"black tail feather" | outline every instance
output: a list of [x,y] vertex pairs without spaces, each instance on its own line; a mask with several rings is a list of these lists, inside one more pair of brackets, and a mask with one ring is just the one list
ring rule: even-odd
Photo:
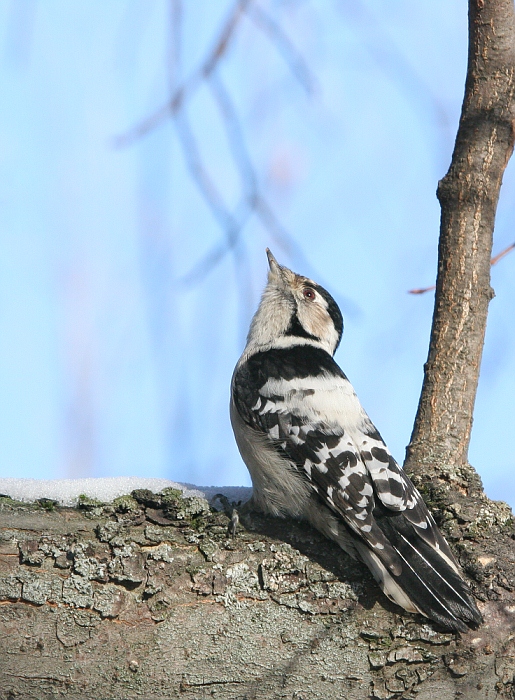
[[[381,513],[377,519],[378,524],[397,553],[402,563],[402,574],[393,577],[399,586],[422,613],[448,629],[464,632],[470,627],[475,628],[482,622],[482,617],[473,599],[469,588],[465,581],[433,547],[420,537],[411,523],[400,513],[390,513]],[[380,557],[381,552],[375,552]]]

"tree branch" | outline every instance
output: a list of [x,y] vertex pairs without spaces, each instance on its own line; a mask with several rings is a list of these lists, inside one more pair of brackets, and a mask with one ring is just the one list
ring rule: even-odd
[[[495,256],[491,258],[490,264],[492,267],[495,265],[504,257],[510,252],[515,249],[515,243],[508,246]],[[420,295],[425,293],[436,289],[436,285],[434,285],[424,288],[417,288],[409,290],[408,293],[415,295]]]
[[0,497],[0,699],[51,700],[57,696],[71,700],[113,700],[211,697],[214,687],[219,700],[286,698],[328,698],[398,700],[419,697],[443,700],[458,697],[474,700],[511,697],[515,665],[508,635],[514,631],[514,596],[513,527],[506,527],[507,507],[488,510],[488,528],[480,518],[472,518],[455,535],[480,541],[482,565],[463,547],[460,559],[475,576],[474,591],[481,599],[486,622],[478,631],[462,636],[443,632],[423,618],[405,613],[384,597],[366,568],[308,526],[294,521],[246,515],[232,538],[228,533],[229,517],[211,510],[202,498],[182,498],[178,492],[168,488],[159,495],[141,489],[105,505],[82,497],[79,508],[60,508],[51,501],[24,504]]
[[151,115],[125,133],[115,138],[114,143],[116,148],[127,147],[144,136],[170,117],[176,114],[180,110],[184,103],[213,71],[219,62],[227,52],[243,12],[251,0],[237,0],[214,43],[212,48],[202,62],[179,87],[174,90],[169,100]]
[[439,183],[438,196],[441,206],[441,224],[435,305],[429,353],[418,411],[405,464],[413,473],[425,471],[430,477],[437,465],[461,465],[466,464],[489,302],[493,295],[490,285],[490,263],[495,215],[503,173],[513,150],[514,135],[515,47],[515,20],[513,0],[469,0],[469,56],[464,102],[451,165],[447,174]]

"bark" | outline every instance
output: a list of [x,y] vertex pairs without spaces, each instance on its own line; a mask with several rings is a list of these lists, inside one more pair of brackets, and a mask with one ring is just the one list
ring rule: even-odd
[[478,631],[462,636],[442,632],[422,617],[410,615],[388,603],[365,568],[305,524],[252,516],[233,538],[227,536],[228,516],[212,511],[202,499],[183,499],[169,489],[160,495],[140,491],[106,506],[84,501],[80,509],[58,508],[47,502],[26,505],[0,497],[0,698],[91,700],[146,700],[220,698],[233,700],[281,698],[311,700],[317,698],[350,700],[403,698],[488,700],[513,697],[515,659],[510,639],[515,634],[515,532],[508,507],[487,502],[479,513],[464,502],[459,519],[447,513],[443,524],[480,600],[486,623]]
[[464,102],[454,151],[449,171],[439,184],[438,195],[441,205],[441,223],[435,305],[429,353],[416,421],[407,454],[406,467],[411,473],[434,475],[441,466],[466,464],[489,302],[493,295],[490,285],[490,263],[495,215],[503,174],[513,149],[514,138],[515,42],[515,20],[513,0],[469,0],[469,57]]

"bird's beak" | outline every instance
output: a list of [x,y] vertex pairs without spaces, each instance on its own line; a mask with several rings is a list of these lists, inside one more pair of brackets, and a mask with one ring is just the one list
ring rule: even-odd
[[288,268],[279,264],[269,249],[267,247],[266,251],[269,263],[268,284],[279,289],[287,296],[291,295],[292,291],[292,282],[295,276]]
[[266,251],[268,259],[270,271],[271,273],[280,275],[281,277],[281,267],[276,260],[271,251],[267,248]]

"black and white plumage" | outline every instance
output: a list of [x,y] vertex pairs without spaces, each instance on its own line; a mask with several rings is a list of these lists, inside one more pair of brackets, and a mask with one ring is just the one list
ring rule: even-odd
[[304,518],[348,552],[365,563],[390,599],[410,612],[418,612],[438,622],[447,629],[464,631],[481,623],[482,619],[450,549],[415,487],[394,459],[361,405],[348,379],[332,358],[343,332],[343,319],[336,303],[327,291],[312,281],[279,265],[271,253],[267,251],[270,268],[268,282],[250,328],[246,347],[236,367],[232,380],[231,420],[239,450],[251,474],[253,485],[253,505],[271,515]]

